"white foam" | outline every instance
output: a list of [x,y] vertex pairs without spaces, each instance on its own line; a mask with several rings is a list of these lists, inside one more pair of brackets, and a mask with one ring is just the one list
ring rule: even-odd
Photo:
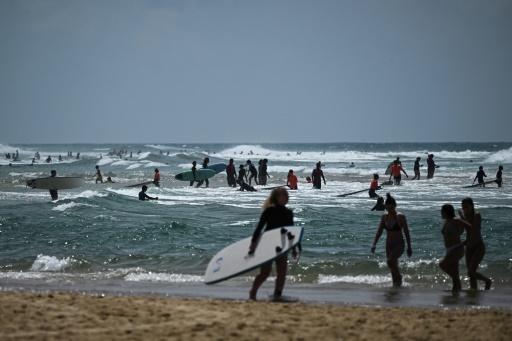
[[344,276],[326,275],[319,275],[318,279],[318,283],[320,284],[335,283],[340,282],[362,284],[377,284],[390,283],[391,279],[389,275],[384,276],[374,275],[366,275],[352,276],[348,275]]
[[57,206],[52,209],[54,211],[60,211],[62,212],[70,208],[74,207],[79,206],[79,204],[72,202],[70,203],[59,205]]
[[487,157],[484,161],[484,163],[512,163],[512,146],[511,148],[499,151]]
[[146,273],[132,273],[125,276],[125,281],[144,282],[164,282],[175,283],[198,282],[203,282],[203,276],[193,275],[179,274],[175,274],[155,273],[150,272]]
[[61,259],[56,258],[58,257],[42,255],[38,255],[36,259],[32,265],[30,270],[35,271],[51,271],[49,272],[61,271],[72,266],[76,262],[73,258],[69,257]]

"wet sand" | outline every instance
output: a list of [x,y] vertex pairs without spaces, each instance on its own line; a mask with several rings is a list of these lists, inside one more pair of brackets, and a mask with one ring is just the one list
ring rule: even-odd
[[509,310],[455,309],[449,310],[410,308],[387,308],[301,304],[195,299],[176,299],[139,296],[98,296],[73,293],[21,293],[0,291],[0,340],[212,340],[437,340],[508,340],[512,334],[512,314]]

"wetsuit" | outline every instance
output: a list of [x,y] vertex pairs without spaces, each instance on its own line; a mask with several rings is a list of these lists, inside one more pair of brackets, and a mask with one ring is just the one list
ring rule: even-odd
[[190,186],[192,186],[196,180],[195,181],[196,177],[196,166],[193,166],[191,169],[193,173],[193,176],[194,180],[190,181]]
[[143,201],[147,199],[149,200],[150,199],[157,199],[152,197],[151,197],[147,195],[144,191],[140,191],[139,194],[139,200],[143,200]]
[[498,185],[498,187],[502,187],[502,172],[500,169],[496,174],[496,181],[495,181]]
[[266,231],[286,226],[293,226],[293,212],[284,206],[277,205],[275,206],[270,206],[261,214],[259,222],[253,234],[252,242],[256,242],[258,239],[262,231],[264,226],[266,225],[265,230]]
[[[199,187],[204,183],[202,182],[206,183],[206,187],[209,187],[209,180],[207,179],[203,180],[200,180],[196,187]],[[208,168],[208,164],[207,162],[203,162],[202,167],[203,169],[207,169]]]
[[478,172],[477,170],[476,178],[478,179],[478,183],[480,184],[484,184],[484,177],[487,177],[484,171],[483,170],[479,170]]
[[242,168],[239,171],[238,175],[238,179],[241,183],[246,177],[246,170]]
[[414,173],[415,175],[413,179],[411,180],[415,180],[417,178],[419,181],[420,179],[420,167],[419,160],[416,160],[414,164]]
[[58,200],[58,194],[57,190],[51,189],[49,190],[52,200]]
[[250,174],[249,179],[249,184],[251,184],[251,179],[253,179],[253,177],[257,186],[258,184],[258,180],[257,182],[258,174],[258,173],[255,166],[251,163],[250,165],[249,163],[249,170]]
[[429,157],[428,159],[427,157],[427,178],[429,178],[429,179],[434,177],[435,168],[437,168],[437,166],[434,161],[433,158]]
[[253,192],[251,191],[256,191],[256,189],[252,186],[251,186],[242,180],[240,182],[240,190],[243,191],[248,191]]

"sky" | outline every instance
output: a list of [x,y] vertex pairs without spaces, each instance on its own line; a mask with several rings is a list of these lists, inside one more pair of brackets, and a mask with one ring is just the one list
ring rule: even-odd
[[89,0],[85,1],[35,0],[0,0],[0,143],[288,143],[356,142],[512,142],[512,0],[402,0],[317,0],[313,1],[291,0],[189,0]]

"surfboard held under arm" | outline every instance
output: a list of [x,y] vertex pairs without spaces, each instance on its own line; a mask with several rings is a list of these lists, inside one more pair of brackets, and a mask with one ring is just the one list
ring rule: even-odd
[[300,243],[304,231],[303,227],[293,226],[288,226],[283,228],[279,228],[264,232],[260,237],[254,252],[250,253],[249,248],[251,244],[252,237],[249,237],[228,246],[216,254],[210,261],[205,273],[204,280],[205,284],[214,284],[243,274],[261,266],[278,258],[289,251]]
[[49,190],[70,189],[81,187],[85,184],[85,180],[81,177],[47,177],[45,178],[38,178],[34,179],[26,180],[26,185],[34,189],[45,189]]

